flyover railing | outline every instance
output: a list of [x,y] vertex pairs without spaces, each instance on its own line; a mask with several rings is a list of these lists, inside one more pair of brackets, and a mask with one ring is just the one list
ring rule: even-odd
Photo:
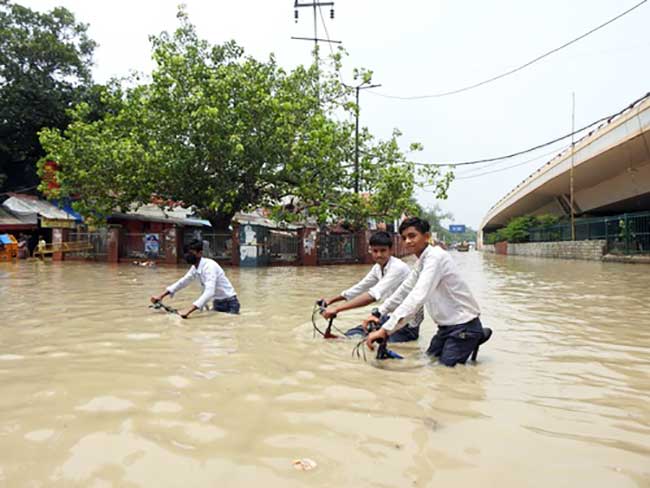
[[[640,212],[604,217],[579,219],[575,220],[575,240],[606,240],[608,251],[612,253],[629,254],[650,253],[650,212]],[[529,228],[530,242],[545,242],[568,241],[572,240],[571,223],[563,223],[550,226],[533,228]]]

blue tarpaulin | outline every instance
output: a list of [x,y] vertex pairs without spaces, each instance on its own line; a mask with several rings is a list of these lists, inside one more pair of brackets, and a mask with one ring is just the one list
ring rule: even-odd
[[83,222],[83,217],[72,208],[71,203],[68,199],[65,199],[60,201],[56,200],[50,200],[54,205],[63,210],[75,219],[79,223]]

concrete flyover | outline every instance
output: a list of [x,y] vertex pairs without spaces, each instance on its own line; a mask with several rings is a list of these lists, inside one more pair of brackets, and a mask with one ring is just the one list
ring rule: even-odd
[[576,216],[590,216],[609,215],[650,209],[650,93],[575,143],[574,155],[567,149],[530,175],[500,200],[490,209],[480,225],[480,242],[484,234],[505,226],[514,216],[552,214],[560,216],[570,216],[570,174],[573,159],[574,187],[574,209]]

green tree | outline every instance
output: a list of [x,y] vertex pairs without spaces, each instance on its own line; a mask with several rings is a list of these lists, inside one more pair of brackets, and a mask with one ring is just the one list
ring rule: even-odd
[[[226,227],[235,212],[257,206],[276,207],[277,215],[287,219],[313,214],[321,221],[343,217],[361,225],[370,214],[394,214],[399,206],[407,206],[415,183],[414,166],[399,149],[396,132],[389,141],[376,141],[364,130],[363,183],[371,195],[357,195],[352,192],[353,123],[343,117],[357,109],[349,97],[349,90],[339,82],[340,54],[333,56],[331,69],[320,71],[314,66],[300,66],[289,72],[278,66],[273,56],[263,62],[246,55],[234,41],[214,46],[198,37],[183,8],[177,13],[181,25],[173,34],[165,33],[151,38],[156,66],[148,83],[133,78],[127,83],[114,83],[99,94],[104,113],[97,119],[88,103],[79,104],[71,113],[74,120],[65,131],[53,129],[41,132],[41,142],[47,151],[46,158],[61,162],[56,196],[76,196],[76,207],[84,214],[101,218],[115,210],[150,202],[154,194],[164,202],[180,202],[192,206],[217,229]],[[418,170],[422,180],[445,193],[451,177],[440,177],[435,167]],[[291,212],[278,204],[292,196],[296,203]]]
[[38,139],[38,131],[45,127],[65,128],[69,121],[65,111],[82,99],[91,85],[90,70],[95,43],[87,37],[87,26],[76,21],[74,15],[63,7],[56,8],[47,13],[40,13],[6,0],[0,0],[0,190],[10,190],[35,186],[38,182],[35,163],[44,154]]
[[439,241],[452,242],[452,236],[447,227],[443,222],[453,221],[453,215],[449,212],[442,210],[439,204],[436,204],[423,210],[420,215],[423,219],[428,221],[431,227],[431,231],[436,233]]
[[[512,243],[518,243],[529,242],[530,238],[530,230],[534,228],[539,228],[546,229],[556,225],[559,221],[559,217],[549,214],[545,214],[537,216],[525,215],[512,218],[505,227],[499,229],[495,232],[485,235],[486,244],[492,244],[496,242],[506,241]],[[551,241],[556,239],[551,234]]]

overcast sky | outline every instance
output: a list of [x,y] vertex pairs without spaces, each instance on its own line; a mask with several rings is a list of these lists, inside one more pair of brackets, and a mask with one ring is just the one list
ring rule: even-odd
[[[571,130],[571,93],[576,95],[576,128],[619,110],[650,90],[650,2],[626,16],[576,44],[512,76],[468,92],[443,98],[409,101],[389,99],[364,91],[361,97],[362,122],[380,137],[388,137],[395,126],[403,132],[404,148],[411,141],[423,142],[425,150],[416,157],[423,162],[471,160],[507,154],[554,138]],[[329,7],[323,8],[330,37],[341,41],[350,55],[344,65],[344,78],[350,80],[353,67],[364,67],[375,71],[374,82],[383,84],[378,93],[409,96],[452,90],[509,70],[593,28],[635,4],[640,0],[470,0],[466,1],[434,0],[389,1],[385,0],[335,0],[335,20],[329,20]],[[151,71],[149,35],[176,28],[177,0],[123,0],[101,1],[75,0],[17,0],[21,4],[37,10],[48,10],[61,4],[71,10],[79,20],[89,24],[89,36],[99,43],[95,56],[95,78],[99,82],[134,71]],[[299,23],[293,23],[293,0],[186,0],[187,10],[200,35],[216,44],[233,38],[251,54],[263,58],[274,52],[280,64],[289,67],[310,61],[311,42],[291,40],[291,36],[313,36],[313,21],[310,9],[301,9]],[[491,167],[456,170],[458,179],[451,186],[448,200],[440,202],[442,208],[454,214],[454,222],[476,228],[489,208],[524,178],[552,157],[543,155],[559,145]],[[467,178],[529,160],[538,155],[542,158],[502,172]],[[419,191],[419,201],[426,206],[435,203],[433,196]],[[319,20],[319,37],[324,34]]]

